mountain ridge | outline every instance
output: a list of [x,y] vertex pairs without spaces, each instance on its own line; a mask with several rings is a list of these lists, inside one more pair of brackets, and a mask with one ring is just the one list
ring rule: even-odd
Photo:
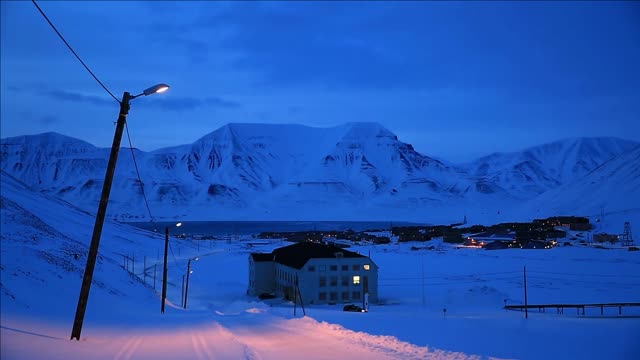
[[[192,143],[147,151],[135,150],[145,191],[155,212],[152,216],[161,218],[199,215],[216,218],[230,209],[228,215],[267,218],[316,214],[326,218],[331,214],[355,215],[353,209],[366,213],[372,211],[379,217],[387,215],[414,216],[421,212],[470,207],[484,207],[487,214],[499,208],[508,208],[584,177],[607,161],[632,149],[640,143],[611,137],[587,138],[568,138],[510,153],[493,153],[466,164],[455,164],[423,155],[378,123],[355,122],[328,128],[317,128],[296,124],[269,124],[231,123],[210,132]],[[89,211],[96,208],[110,149],[96,147],[84,141],[56,133],[2,138],[2,170],[40,191],[61,197]],[[122,219],[139,219],[148,217],[141,195],[142,190],[129,155],[120,154],[110,204],[110,216]]]

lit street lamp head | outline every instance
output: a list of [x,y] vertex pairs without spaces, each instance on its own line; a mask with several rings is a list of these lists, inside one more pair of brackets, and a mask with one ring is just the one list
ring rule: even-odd
[[161,83],[151,87],[143,91],[143,94],[146,96],[157,93],[161,93],[164,92],[169,89],[169,86],[165,84]]
[[167,91],[169,88],[168,84],[161,83],[148,88],[138,95],[132,96],[129,95],[128,99],[131,100],[143,95],[146,96]]

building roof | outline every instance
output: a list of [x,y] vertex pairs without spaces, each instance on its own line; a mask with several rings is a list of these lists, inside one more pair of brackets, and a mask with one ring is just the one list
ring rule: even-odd
[[335,258],[337,253],[342,253],[342,258],[364,258],[365,256],[341,248],[332,244],[325,245],[325,244],[310,242],[299,242],[291,245],[276,249],[272,252],[274,261],[281,264],[297,269],[301,269],[310,259],[323,258]]
[[487,231],[467,236],[478,241],[485,241],[508,240],[514,240],[517,234],[513,231],[495,230],[497,231]]
[[257,262],[273,261],[273,254],[271,253],[251,253],[251,255],[254,261]]

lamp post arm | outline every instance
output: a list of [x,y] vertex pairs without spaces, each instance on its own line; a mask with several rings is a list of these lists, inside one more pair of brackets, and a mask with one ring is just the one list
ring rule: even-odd
[[123,132],[130,106],[129,102],[131,98],[130,93],[124,92],[122,100],[120,104],[120,110],[110,154],[98,210],[94,227],[86,265],[80,292],[72,331],[71,338],[79,341],[80,337],[94,271],[105,217],[114,175]]

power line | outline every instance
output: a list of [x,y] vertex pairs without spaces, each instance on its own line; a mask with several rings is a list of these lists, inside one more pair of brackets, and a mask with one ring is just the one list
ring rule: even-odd
[[409,286],[421,286],[423,285],[428,286],[449,285],[453,286],[463,284],[476,284],[480,285],[490,281],[518,281],[520,277],[510,277],[508,278],[504,278],[488,280],[463,281],[455,282],[430,283],[401,283],[387,284],[381,283],[377,286],[384,287]]
[[[34,0],[32,2],[48,23],[68,48],[82,65],[98,83],[116,102],[120,103],[120,100],[116,97],[113,94],[98,78],[85,63],[57,29],[55,26],[44,12]],[[144,183],[142,182],[130,135],[127,122],[125,125],[134,165],[139,183],[141,187],[142,193],[149,216],[152,222],[153,221],[153,217],[151,213],[150,208],[144,187]]]
[[113,94],[97,77],[84,62],[75,51],[62,35],[57,29],[44,12],[38,5],[35,0],[32,0],[32,2],[48,23],[64,43],[78,60],[91,75],[101,86],[116,102],[120,103],[120,100],[116,97]]
[[[427,276],[427,278],[432,279],[445,279],[454,281],[459,280],[465,280],[468,278],[483,276],[502,275],[509,274],[520,273],[520,271],[506,271],[504,272],[477,273],[471,274],[459,274],[455,275],[433,276]],[[379,279],[380,281],[391,280],[419,280],[423,278],[419,277],[404,277],[398,278],[387,277]]]
[[554,281],[566,283],[579,283],[595,285],[602,285],[606,286],[610,285],[623,286],[636,286],[640,285],[636,283],[628,283],[606,282],[590,281],[586,280],[566,279],[547,277],[539,277],[533,276],[535,277],[531,277],[531,280],[536,281]]
[[125,123],[125,127],[132,156],[134,165],[138,180],[140,184],[144,201],[151,221],[153,222],[153,218],[146,195],[144,184],[141,179],[141,178],[135,155],[127,123]]
[[529,271],[532,273],[537,273],[548,274],[559,275],[580,276],[584,276],[589,277],[587,276],[598,277],[613,277],[618,278],[622,277],[635,278],[640,278],[640,276],[636,275],[618,275],[596,274],[574,273],[563,273],[557,272],[537,271]]

